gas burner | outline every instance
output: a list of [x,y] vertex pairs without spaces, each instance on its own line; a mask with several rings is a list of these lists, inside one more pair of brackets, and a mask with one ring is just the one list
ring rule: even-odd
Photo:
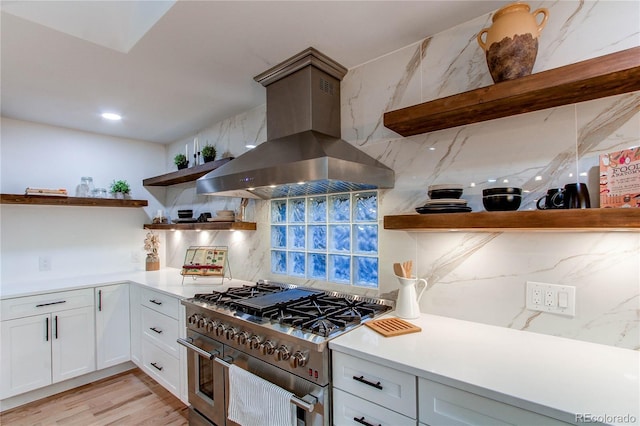
[[335,331],[343,329],[345,326],[344,322],[337,323],[326,318],[322,318],[320,319],[314,319],[307,323],[303,324],[302,328],[311,332],[322,336],[327,337]]
[[195,295],[194,299],[207,304],[220,307],[231,311],[236,315],[256,323],[268,322],[294,328],[317,336],[326,337],[346,330],[361,323],[366,320],[382,314],[392,308],[387,304],[379,303],[372,299],[364,299],[354,296],[271,282],[260,281],[254,286],[246,286],[231,288],[226,291]]

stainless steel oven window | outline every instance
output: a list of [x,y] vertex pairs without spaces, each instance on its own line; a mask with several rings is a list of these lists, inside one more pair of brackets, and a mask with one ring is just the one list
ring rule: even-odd
[[197,384],[198,388],[198,394],[203,395],[208,398],[212,401],[214,400],[214,392],[213,369],[213,361],[206,359],[202,357],[198,357],[198,380]]

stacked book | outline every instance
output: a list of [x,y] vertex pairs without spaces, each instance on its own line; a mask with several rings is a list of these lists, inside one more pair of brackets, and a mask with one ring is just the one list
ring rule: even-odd
[[27,187],[25,191],[25,195],[53,196],[62,197],[68,197],[67,189],[57,189],[35,188],[31,188]]

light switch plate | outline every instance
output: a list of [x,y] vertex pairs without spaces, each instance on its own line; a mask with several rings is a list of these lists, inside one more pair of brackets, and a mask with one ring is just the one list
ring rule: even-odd
[[526,308],[530,310],[554,313],[574,317],[575,315],[575,294],[576,286],[561,285],[545,283],[527,281],[526,286]]

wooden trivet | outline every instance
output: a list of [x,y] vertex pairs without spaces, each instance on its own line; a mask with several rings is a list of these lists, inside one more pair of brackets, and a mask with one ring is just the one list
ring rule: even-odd
[[365,322],[365,325],[386,337],[391,337],[416,332],[420,332],[421,328],[399,318],[386,318]]

